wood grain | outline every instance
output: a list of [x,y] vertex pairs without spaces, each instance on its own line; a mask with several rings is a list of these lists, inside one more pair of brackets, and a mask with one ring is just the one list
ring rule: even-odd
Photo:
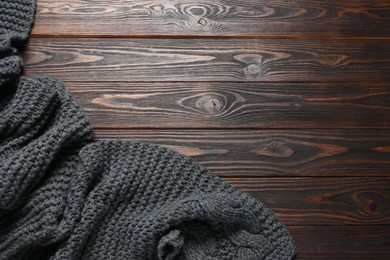
[[390,131],[368,131],[350,130],[340,131],[318,130],[270,130],[266,131],[244,130],[239,131],[227,130],[141,130],[95,129],[94,133],[97,140],[117,139],[134,140],[154,143],[162,145],[192,157],[215,173],[221,176],[317,176],[390,176]]
[[39,0],[36,20],[30,40],[24,53],[25,75],[43,75],[56,77],[65,81],[65,85],[90,117],[97,140],[122,139],[156,143],[190,156],[234,186],[263,202],[286,224],[296,242],[298,255],[295,259],[390,259],[390,44],[390,2],[386,0],[358,0],[350,1],[316,0],[269,1],[259,0],[206,0],[199,2],[190,0],[154,1],[113,0],[109,1],[71,0],[63,1]]
[[381,82],[390,81],[390,46],[386,41],[360,40],[347,42],[342,41],[263,39],[110,39],[60,39],[40,38],[31,40],[24,55],[25,63],[25,71],[27,75],[45,75],[52,76],[68,81],[99,81],[104,82],[137,81],[243,81],[284,82],[288,81],[307,82],[362,81]]
[[310,260],[317,259],[373,259],[388,260],[390,256],[390,225],[383,226],[344,226],[339,227],[327,226],[310,226],[288,227],[296,242],[298,254],[296,260],[306,259]]
[[114,36],[123,35],[183,35],[258,36],[380,36],[390,36],[390,3],[386,0],[363,0],[345,1],[323,0],[301,0],[287,1],[277,0],[273,1],[241,0],[230,1],[224,0],[213,1],[207,0],[198,3],[192,0],[156,1],[132,1],[128,0],[114,1],[102,1],[72,0],[62,1],[40,0],[38,4],[38,12],[33,35],[110,35]]
[[243,178],[225,179],[230,183],[241,190],[249,193],[274,211],[277,216],[287,225],[369,225],[390,224],[390,178],[367,177],[357,178],[312,178]]
[[228,82],[169,82],[163,83],[121,82],[117,83],[95,82],[66,82],[65,85],[80,103],[92,121],[93,126],[101,128],[113,127],[126,128],[226,128],[353,128],[390,128],[390,83],[250,83]]

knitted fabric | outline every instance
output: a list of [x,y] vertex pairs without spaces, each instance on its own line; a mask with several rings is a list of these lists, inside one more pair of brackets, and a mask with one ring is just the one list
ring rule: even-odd
[[189,158],[159,146],[137,142],[119,141],[94,142],[90,125],[82,110],[58,80],[42,77],[29,78],[20,76],[22,61],[16,47],[26,40],[33,21],[35,2],[31,0],[0,0],[0,255],[0,259],[158,259],[163,260],[186,259],[291,259],[294,254],[294,245],[287,230],[261,202],[229,185]]

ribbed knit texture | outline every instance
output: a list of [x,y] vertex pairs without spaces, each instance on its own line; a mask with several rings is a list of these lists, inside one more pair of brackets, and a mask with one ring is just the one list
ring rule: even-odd
[[34,17],[35,2],[30,0],[0,0],[0,255],[0,259],[132,259],[137,260],[158,259],[162,260],[189,259],[201,260],[206,259],[292,259],[295,247],[287,230],[261,202],[229,185],[189,158],[159,146],[137,142],[121,141],[94,142],[90,125],[82,110],[58,80],[43,77],[29,78],[20,76],[22,61],[16,47],[26,40]]

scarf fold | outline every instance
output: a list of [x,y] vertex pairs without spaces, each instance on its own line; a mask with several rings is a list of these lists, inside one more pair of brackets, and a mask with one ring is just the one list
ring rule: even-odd
[[229,185],[189,158],[168,149],[156,145],[126,141],[94,141],[90,124],[80,107],[73,99],[59,80],[43,77],[21,77],[22,61],[17,49],[27,38],[34,19],[35,0],[0,0],[0,259],[158,259],[162,260],[191,259],[292,259],[295,251],[294,243],[285,227],[261,202]]

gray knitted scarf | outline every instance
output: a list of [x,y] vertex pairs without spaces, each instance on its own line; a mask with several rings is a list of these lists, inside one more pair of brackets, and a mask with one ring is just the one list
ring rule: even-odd
[[124,141],[93,142],[91,127],[82,110],[59,80],[42,77],[29,78],[20,76],[22,63],[18,48],[27,38],[34,18],[35,0],[0,0],[0,259],[140,259],[200,259],[292,259],[295,248],[287,230],[264,205],[249,195],[230,186],[187,157],[156,145]]

